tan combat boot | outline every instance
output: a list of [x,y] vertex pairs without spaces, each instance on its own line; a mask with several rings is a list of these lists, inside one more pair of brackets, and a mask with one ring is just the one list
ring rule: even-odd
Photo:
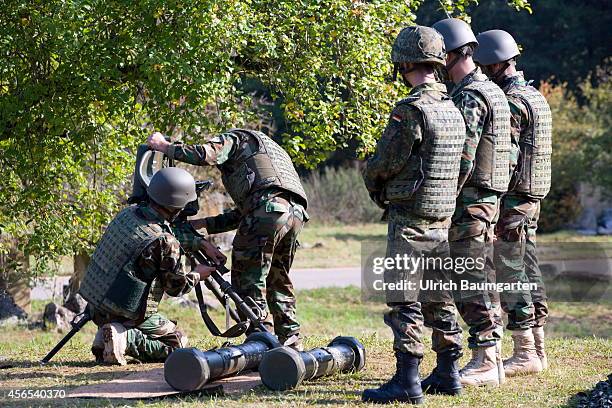
[[544,326],[540,327],[534,327],[532,330],[534,336],[535,346],[536,352],[541,361],[542,369],[545,370],[548,368],[547,356],[546,355],[544,343]]
[[513,356],[503,362],[505,373],[505,375],[511,377],[511,376],[522,375],[537,373],[542,371],[542,364],[536,352],[535,345],[534,336],[531,328],[527,329],[521,330],[512,330],[512,336],[514,347]]
[[105,347],[102,326],[97,331],[92,344],[91,349],[93,355],[95,356],[96,362],[100,364],[104,362],[103,359],[103,352]]
[[498,372],[499,382],[501,386],[505,381],[505,373],[503,365],[502,356],[502,342],[504,334],[504,330],[502,314],[502,309],[500,304],[494,304],[492,308],[495,321],[496,321],[497,326],[495,330],[499,335],[499,340],[496,344],[496,352]]
[[502,358],[502,340],[500,339],[496,344],[496,362],[497,366],[498,376],[499,385],[501,385],[505,383],[505,372],[503,363]]
[[494,344],[493,346],[484,347],[480,347],[472,349],[472,358],[468,364],[460,371],[460,380],[463,386],[499,386],[499,377],[497,361],[497,348]]
[[104,344],[103,357],[103,362],[107,364],[112,364],[127,365],[125,354],[127,347],[127,329],[122,325],[118,323],[109,323],[102,326]]

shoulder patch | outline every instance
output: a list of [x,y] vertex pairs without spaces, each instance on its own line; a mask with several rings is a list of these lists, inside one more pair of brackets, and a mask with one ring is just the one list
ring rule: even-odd
[[[407,98],[396,105],[391,114],[391,120],[395,122],[400,123],[410,119],[412,117],[412,113],[417,109],[407,102],[402,102],[408,100]],[[413,98],[410,102],[414,101]]]

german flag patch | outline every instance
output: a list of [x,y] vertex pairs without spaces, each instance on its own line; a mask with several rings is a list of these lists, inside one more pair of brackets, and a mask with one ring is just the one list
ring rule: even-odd
[[400,115],[394,114],[393,113],[392,118],[393,120],[397,122],[401,123],[403,119]]

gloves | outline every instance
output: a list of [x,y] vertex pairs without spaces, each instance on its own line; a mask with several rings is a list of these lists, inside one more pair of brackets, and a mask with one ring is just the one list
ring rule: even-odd
[[375,192],[370,192],[369,194],[371,199],[375,202],[377,206],[384,210],[386,210],[389,204],[385,202],[382,196],[383,196],[383,192],[381,191],[377,191]]

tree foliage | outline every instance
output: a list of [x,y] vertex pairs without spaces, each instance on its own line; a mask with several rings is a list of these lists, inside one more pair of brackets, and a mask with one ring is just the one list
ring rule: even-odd
[[599,187],[604,194],[609,196],[612,189],[612,177],[609,170],[612,166],[612,134],[611,130],[612,85],[607,77],[594,88],[589,77],[579,84],[580,94],[586,100],[582,105],[577,102],[576,92],[570,90],[566,84],[554,85],[545,82],[540,89],[550,103],[554,120],[553,127],[552,187],[547,199],[543,200],[540,225],[543,231],[552,231],[563,227],[575,220],[581,211],[578,187],[581,181]]
[[[231,0],[78,0],[6,0],[0,11],[0,224],[2,231],[18,239],[23,250],[43,260],[59,255],[89,249],[121,202],[130,179],[134,149],[151,128],[184,133],[187,139],[197,140],[225,128],[245,125],[259,111],[242,85],[247,81],[258,80],[280,104],[288,125],[281,140],[298,163],[312,167],[349,140],[357,140],[361,149],[371,148],[401,87],[388,83],[390,45],[399,29],[413,21],[421,1],[299,0],[295,1]],[[443,1],[444,7],[459,13],[474,0]],[[514,5],[525,7],[524,0],[513,0]]]
[[[505,1],[482,1],[470,4],[464,11],[470,15],[472,27],[475,33],[493,29],[503,29],[512,34],[524,52],[518,60],[518,66],[525,71],[527,77],[538,82],[547,81],[553,76],[555,83],[567,83],[571,91],[579,90],[578,85],[606,58],[612,55],[612,43],[610,39],[610,28],[612,24],[612,17],[609,0],[584,0],[577,2],[573,0],[543,0],[533,1],[531,5],[518,12],[507,6]],[[429,25],[446,16],[433,2],[426,2],[417,13],[419,23]]]

